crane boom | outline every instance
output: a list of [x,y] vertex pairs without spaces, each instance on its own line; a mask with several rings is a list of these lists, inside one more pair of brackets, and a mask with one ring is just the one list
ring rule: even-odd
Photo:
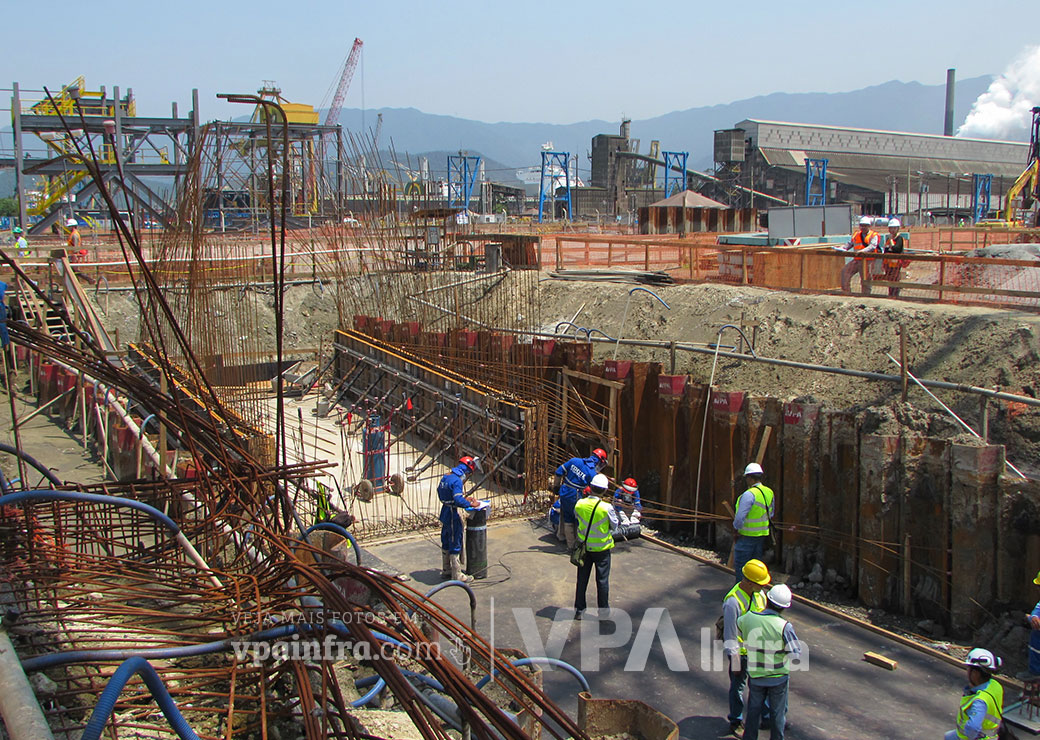
[[342,70],[334,98],[325,118],[324,125],[329,126],[337,124],[340,112],[347,92],[358,63],[363,42],[360,38],[355,38],[353,45]]

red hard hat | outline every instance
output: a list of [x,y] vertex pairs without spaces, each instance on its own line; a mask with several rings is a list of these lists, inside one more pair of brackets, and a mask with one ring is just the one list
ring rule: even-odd
[[606,451],[600,448],[593,449],[592,455],[598,458],[604,462],[609,458]]
[[476,468],[476,463],[473,457],[469,456],[464,456],[459,459],[459,463],[467,466],[470,471],[474,471]]
[[633,478],[628,478],[623,481],[622,486],[626,491],[630,492],[635,492],[638,488],[637,481]]

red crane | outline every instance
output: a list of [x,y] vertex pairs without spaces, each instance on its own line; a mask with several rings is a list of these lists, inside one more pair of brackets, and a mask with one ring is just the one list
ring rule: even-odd
[[363,42],[360,38],[355,38],[353,45],[342,70],[334,98],[325,118],[324,125],[329,126],[337,124],[344,100],[359,60]]

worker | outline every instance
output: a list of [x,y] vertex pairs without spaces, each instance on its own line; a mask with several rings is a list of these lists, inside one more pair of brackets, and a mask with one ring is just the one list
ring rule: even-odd
[[19,227],[14,227],[12,233],[14,240],[14,245],[17,255],[22,258],[30,257],[30,252],[28,243],[24,235],[23,230]]
[[74,218],[69,218],[66,222],[66,226],[69,230],[66,243],[69,248],[69,255],[78,254],[82,247],[82,237],[78,228],[78,221]]
[[615,489],[613,500],[613,504],[618,520],[618,525],[612,534],[615,539],[629,539],[639,536],[641,529],[640,521],[641,519],[642,507],[638,485],[635,479],[630,477],[624,480],[620,486]]
[[747,651],[740,640],[737,624],[738,618],[752,610],[761,611],[766,608],[765,591],[770,587],[771,579],[768,569],[761,560],[751,559],[742,567],[742,580],[730,589],[723,600],[722,624],[723,653],[726,658],[729,677],[729,712],[727,718],[730,724],[730,732],[734,734],[743,728],[744,708],[743,694],[747,679]]
[[969,684],[964,690],[956,720],[957,729],[946,732],[943,740],[977,740],[981,738],[996,738],[1001,721],[1003,705],[1003,689],[1000,683],[993,678],[993,674],[1000,668],[1002,661],[989,650],[982,648],[973,648],[968,654],[963,663],[967,668],[967,676]]
[[[887,255],[895,254],[900,255],[904,252],[907,240],[899,231],[902,225],[899,219],[893,218],[888,221],[889,233],[882,252]],[[890,282],[899,282],[901,270],[909,265],[909,261],[905,260],[900,257],[891,258],[887,257],[883,260],[884,270],[884,280]],[[888,287],[888,297],[898,297],[900,292],[899,287]]]
[[[870,228],[873,221],[869,216],[863,216],[859,222],[859,228],[841,249],[858,253],[865,253],[878,251],[880,242],[879,235]],[[865,283],[872,274],[874,260],[851,259],[843,268],[840,276],[842,292],[850,293],[852,276],[859,272],[864,283],[861,287],[862,293],[870,293]]]
[[790,588],[784,584],[778,584],[769,589],[766,595],[766,608],[761,611],[749,611],[737,619],[738,633],[747,650],[747,665],[749,692],[743,739],[756,740],[766,704],[772,717],[770,740],[784,740],[788,695],[790,663],[792,656],[801,656],[802,647],[790,622],[780,615],[791,606],[793,597]]
[[472,577],[462,573],[461,557],[463,540],[463,529],[462,514],[465,509],[479,506],[479,500],[464,495],[464,485],[468,476],[479,467],[477,459],[468,455],[460,458],[458,464],[442,477],[437,489],[437,493],[442,505],[439,517],[441,524],[442,565],[441,572],[442,579],[450,579],[466,582],[472,581]]
[[574,509],[579,497],[579,493],[589,486],[593,477],[605,467],[608,455],[603,449],[597,448],[586,458],[574,457],[559,466],[555,471],[557,488],[561,503],[560,529],[557,534],[559,539],[566,542],[568,552],[573,549],[575,540],[575,516]]
[[615,546],[611,532],[618,522],[614,508],[608,499],[609,480],[600,472],[593,477],[585,491],[585,497],[578,501],[574,508],[577,524],[577,537],[585,544],[586,550],[583,564],[578,566],[574,607],[576,620],[581,618],[587,606],[586,592],[592,569],[595,565],[597,592],[597,617],[609,614],[609,581],[611,549]]
[[765,550],[765,543],[770,533],[771,520],[774,514],[774,492],[762,483],[764,472],[760,464],[752,462],[746,466],[744,473],[747,489],[738,497],[733,526],[735,539],[734,548],[734,568],[738,583],[744,564],[754,558],[762,560]]
[[[1039,600],[1028,618],[1030,633],[1028,651],[1027,670],[1018,677],[1024,680],[1035,681],[1040,680],[1040,602]],[[1040,571],[1033,580],[1034,585],[1040,586]]]

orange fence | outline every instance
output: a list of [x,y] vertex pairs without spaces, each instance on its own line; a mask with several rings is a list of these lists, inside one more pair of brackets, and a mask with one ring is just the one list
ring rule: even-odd
[[764,288],[812,292],[842,291],[842,272],[846,273],[848,285],[853,292],[918,300],[1017,307],[1040,311],[1040,260],[968,257],[955,253],[903,255],[902,260],[860,259],[827,246],[797,247],[777,247],[718,245],[713,243],[715,235],[697,235],[693,238],[662,240],[658,238],[559,234],[542,240],[540,257],[544,266],[555,265],[557,270],[593,268],[666,271],[676,280],[751,285]]

